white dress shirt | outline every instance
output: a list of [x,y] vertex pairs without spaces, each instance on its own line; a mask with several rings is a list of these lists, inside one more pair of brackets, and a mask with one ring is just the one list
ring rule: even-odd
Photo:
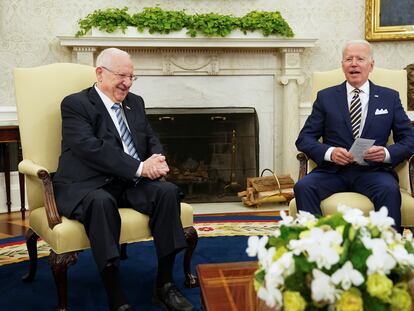
[[[111,108],[115,103],[98,88],[96,84],[95,83],[95,88],[97,92],[104,104],[118,132],[121,138],[121,133],[119,123],[117,119],[115,110]],[[136,174],[137,177],[140,177],[142,172],[143,166],[143,161],[141,161],[137,171]],[[123,109],[121,109],[121,115],[129,131],[129,126],[124,113]],[[121,139],[123,146],[124,152],[128,154],[129,154],[128,149],[124,141]],[[122,106],[123,108],[122,103],[118,103]]]

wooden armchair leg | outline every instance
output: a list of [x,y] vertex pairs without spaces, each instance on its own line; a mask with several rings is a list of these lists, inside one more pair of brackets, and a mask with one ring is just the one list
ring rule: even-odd
[[61,254],[56,254],[52,249],[49,256],[49,263],[51,267],[54,278],[58,296],[58,306],[57,310],[62,311],[66,310],[67,304],[67,270],[69,266],[75,264],[77,260],[77,252],[73,252]]
[[195,249],[198,242],[198,236],[197,232],[193,226],[184,228],[184,231],[186,239],[188,246],[186,250],[185,249],[184,260],[184,266],[185,282],[185,286],[191,288],[198,287],[199,285],[198,278],[194,275],[191,272],[191,261],[192,255]]
[[34,280],[36,274],[37,268],[37,255],[38,257],[37,248],[37,241],[39,237],[33,230],[29,228],[26,233],[25,238],[26,236],[26,246],[28,251],[29,259],[29,272],[22,277],[22,281],[25,282],[30,282]]

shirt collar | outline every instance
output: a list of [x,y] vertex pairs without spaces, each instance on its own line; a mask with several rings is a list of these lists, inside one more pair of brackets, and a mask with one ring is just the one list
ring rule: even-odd
[[[367,80],[359,89],[361,92],[369,96],[369,92],[370,88],[369,80]],[[353,92],[355,88],[356,87],[351,86],[347,80],[346,85],[347,94],[350,95],[352,93],[353,96]]]
[[[96,84],[94,85],[95,89],[103,102],[105,106],[108,110],[109,111],[111,111],[112,106],[115,104],[111,99],[100,90]],[[120,104],[122,108],[122,101]]]

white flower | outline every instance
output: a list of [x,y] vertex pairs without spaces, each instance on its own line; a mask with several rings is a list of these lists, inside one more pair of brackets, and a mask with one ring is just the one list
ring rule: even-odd
[[378,253],[386,253],[388,248],[387,244],[386,243],[383,239],[377,238],[372,239],[368,237],[362,237],[361,239],[363,243],[366,248]]
[[336,293],[334,284],[329,276],[321,271],[314,268],[312,272],[313,276],[313,279],[311,283],[311,294],[312,298],[315,302],[326,301],[331,304],[335,302]]
[[283,271],[284,278],[294,273],[295,271],[295,266],[293,258],[293,253],[289,252],[286,252],[281,256],[277,262],[277,263],[281,268]]
[[249,257],[253,257],[258,256],[259,251],[260,252],[263,252],[263,250],[266,250],[265,247],[268,241],[268,237],[266,236],[260,238],[257,236],[250,236],[248,240],[248,246],[246,250],[246,254],[247,253]]
[[276,306],[282,306],[282,294],[279,289],[273,287],[268,289],[264,287],[260,287],[257,293],[257,295],[260,299],[264,300],[267,306],[271,308],[273,308]]
[[342,205],[343,206],[338,206],[338,211],[339,209],[343,213],[343,217],[347,222],[352,224],[354,226],[359,228],[367,225],[369,221],[363,214],[363,213],[360,209],[352,208]]
[[388,209],[384,206],[382,207],[381,207],[379,211],[375,212],[376,211],[370,211],[370,215],[369,216],[371,224],[378,227],[379,230],[385,230],[389,228],[396,223],[393,218],[389,217],[388,216]]
[[376,273],[380,274],[385,275],[389,274],[392,269],[396,266],[396,262],[394,258],[389,254],[387,253],[377,252],[373,252],[367,259],[366,264],[368,268],[367,273],[369,275]]
[[411,230],[405,230],[404,233],[404,239],[408,241],[412,241],[413,239],[413,232],[412,234]]
[[406,266],[414,267],[414,256],[413,254],[409,254],[407,250],[401,245],[397,245],[391,252],[392,255],[398,263],[399,265]]
[[265,276],[265,282],[267,287],[279,287],[283,285],[284,283],[284,278],[283,276],[284,270],[281,265],[280,265],[276,262],[274,262],[268,267],[267,272]]
[[348,260],[342,267],[342,268],[337,270],[332,276],[331,278],[333,283],[337,285],[341,284],[342,289],[347,290],[353,285],[357,286],[361,285],[364,281],[364,277],[363,276],[358,270],[354,269],[352,263]]
[[299,211],[296,216],[296,220],[295,220],[297,224],[309,227],[313,226],[313,225],[316,221],[316,217],[312,214],[308,212],[304,211]]
[[258,259],[262,264],[263,269],[264,269],[266,272],[273,263],[273,257],[276,251],[275,247],[272,247],[267,250],[265,248],[264,250],[259,252],[258,255]]
[[294,223],[294,218],[292,216],[288,216],[284,210],[282,210],[281,212],[280,210],[280,215],[282,219],[279,223],[280,225],[284,225],[288,226]]
[[339,249],[342,242],[342,236],[338,232],[333,230],[329,231],[324,231],[318,227],[315,227],[310,230],[308,235],[298,240],[291,240],[288,245],[288,246],[292,251],[294,255],[298,255],[301,253],[307,253],[309,262],[316,262],[318,268],[325,268],[330,269],[332,265],[336,264],[340,258],[337,249]]

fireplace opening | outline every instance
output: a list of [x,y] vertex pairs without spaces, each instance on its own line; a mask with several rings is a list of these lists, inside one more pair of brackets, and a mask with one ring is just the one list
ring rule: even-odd
[[165,151],[170,170],[166,179],[178,185],[185,194],[185,201],[192,203],[200,202],[221,202],[240,201],[236,193],[246,189],[246,178],[258,175],[258,164],[259,154],[257,113],[254,108],[229,108],[146,108],[150,124],[159,137]]

